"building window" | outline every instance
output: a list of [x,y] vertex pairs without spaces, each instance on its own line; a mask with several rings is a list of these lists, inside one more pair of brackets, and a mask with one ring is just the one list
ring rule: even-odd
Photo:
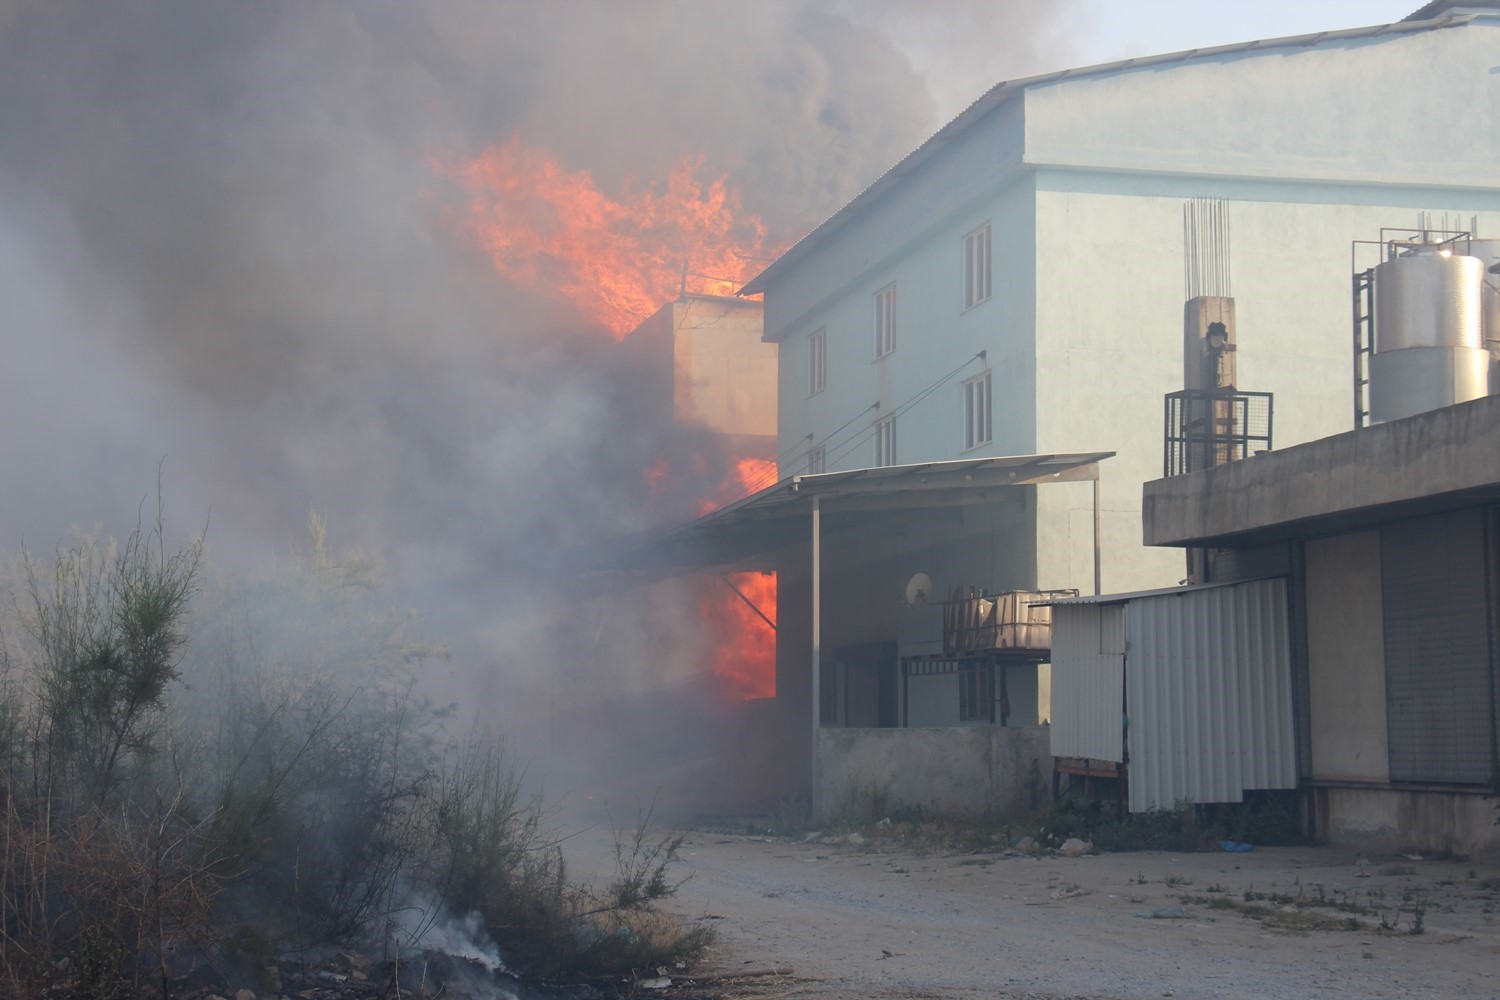
[[824,473],[826,469],[826,452],[824,446],[818,445],[809,450],[807,458],[807,474],[813,475]]
[[813,395],[822,391],[826,386],[826,328],[820,328],[809,336],[809,395]]
[[875,426],[875,460],[874,465],[878,467],[895,465],[897,461],[896,419],[894,415],[878,421]]
[[964,382],[964,449],[971,449],[990,442],[992,438],[992,383],[990,371]]
[[991,298],[991,225],[986,223],[964,237],[965,280],[964,289],[964,310],[969,309]]
[[875,294],[874,356],[878,359],[894,351],[896,344],[896,286],[894,282],[883,288]]
[[993,672],[991,667],[987,664],[976,668],[960,670],[959,675],[959,722],[986,722],[993,721]]

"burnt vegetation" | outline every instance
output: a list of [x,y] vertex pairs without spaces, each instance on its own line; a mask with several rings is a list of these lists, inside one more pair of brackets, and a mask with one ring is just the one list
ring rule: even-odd
[[414,635],[410,618],[379,607],[372,562],[328,552],[321,521],[311,519],[308,550],[261,579],[219,579],[207,568],[201,541],[170,548],[159,516],[118,544],[84,537],[45,562],[24,551],[6,570],[9,598],[0,615],[0,989],[2,997],[175,995],[194,992],[191,983],[274,990],[286,968],[307,967],[344,947],[372,957],[371,983],[401,993],[403,956],[441,950],[529,979],[615,977],[662,963],[692,960],[708,942],[707,931],[689,928],[654,905],[672,894],[678,838],[654,839],[647,822],[617,835],[618,877],[598,891],[571,880],[547,810],[500,734],[476,731],[454,739],[452,710],[419,696],[419,671],[447,655],[443,647]]

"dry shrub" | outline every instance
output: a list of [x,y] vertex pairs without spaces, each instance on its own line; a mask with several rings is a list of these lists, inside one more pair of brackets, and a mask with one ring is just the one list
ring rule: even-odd
[[105,997],[151,988],[166,995],[175,977],[205,959],[250,978],[273,959],[336,943],[382,951],[417,900],[432,902],[430,922],[475,916],[512,969],[535,976],[615,975],[698,954],[710,933],[654,911],[677,888],[669,875],[681,838],[648,836],[647,817],[617,841],[617,877],[599,893],[573,884],[543,805],[499,735],[477,733],[450,745],[443,710],[414,696],[414,671],[443,649],[412,638],[404,619],[374,605],[372,564],[326,551],[321,520],[311,520],[312,551],[266,579],[201,582],[199,543],[169,553],[158,520],[153,530],[137,530],[119,547],[86,540],[45,567],[25,559],[20,588],[27,599],[6,609],[24,628],[0,624],[0,992],[18,1000],[57,995]]

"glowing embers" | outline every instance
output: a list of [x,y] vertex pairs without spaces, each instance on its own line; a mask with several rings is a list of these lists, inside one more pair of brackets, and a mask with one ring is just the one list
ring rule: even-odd
[[746,572],[729,574],[715,579],[699,593],[699,613],[708,637],[712,669],[735,696],[744,700],[774,696],[776,651],[774,623],[776,619],[777,595],[777,578],[775,573]]
[[722,177],[704,182],[702,157],[684,157],[673,167],[664,184],[644,185],[626,183],[617,198],[600,191],[589,171],[568,171],[550,153],[513,138],[466,163],[445,165],[442,169],[462,185],[469,199],[464,225],[490,258],[497,272],[508,280],[572,302],[583,315],[621,337],[682,291],[731,296],[770,256],[761,219],[740,213],[739,198]]

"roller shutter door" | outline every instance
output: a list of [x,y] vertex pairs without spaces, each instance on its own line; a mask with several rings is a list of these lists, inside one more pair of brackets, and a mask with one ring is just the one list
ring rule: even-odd
[[1476,509],[1394,523],[1381,529],[1381,564],[1387,692],[1390,778],[1394,781],[1484,783],[1491,779],[1493,747],[1485,526],[1483,512]]

